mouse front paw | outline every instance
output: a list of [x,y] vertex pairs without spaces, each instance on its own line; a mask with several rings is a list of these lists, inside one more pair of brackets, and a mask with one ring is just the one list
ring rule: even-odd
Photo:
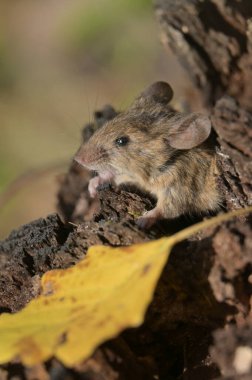
[[97,188],[100,184],[100,177],[98,176],[91,178],[89,182],[88,189],[89,193],[91,197],[91,198],[95,198],[97,194]]
[[157,208],[155,208],[147,212],[141,217],[136,222],[138,226],[142,229],[148,229],[150,228],[162,217],[159,209]]

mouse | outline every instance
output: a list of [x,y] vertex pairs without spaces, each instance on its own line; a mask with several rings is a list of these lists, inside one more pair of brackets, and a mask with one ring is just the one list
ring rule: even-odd
[[218,171],[216,163],[216,151],[210,135],[212,127],[210,118],[206,115],[194,112],[190,113],[177,112],[169,104],[173,96],[173,90],[168,83],[160,81],[152,84],[139,94],[129,107],[104,124],[85,142],[81,145],[74,158],[79,164],[88,169],[96,172],[96,176],[90,179],[88,189],[91,197],[96,197],[98,187],[106,183],[114,183],[118,185],[126,183],[130,183],[154,196],[156,200],[156,205],[152,210],[148,211],[136,221],[140,228],[151,228],[159,219],[171,219],[186,215],[201,215],[211,212],[216,212],[220,206],[221,200],[216,180],[216,175]]

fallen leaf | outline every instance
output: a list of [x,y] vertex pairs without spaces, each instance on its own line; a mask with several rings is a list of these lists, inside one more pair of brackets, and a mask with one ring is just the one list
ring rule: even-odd
[[167,240],[159,240],[150,243],[115,249],[103,246],[98,246],[90,248],[86,257],[75,266],[65,270],[58,270],[47,272],[42,279],[42,295],[36,299],[32,300],[28,306],[16,314],[3,314],[0,319],[0,363],[9,362],[13,357],[18,357],[27,365],[33,365],[45,360],[54,355],[70,366],[89,356],[97,345],[114,336],[127,327],[133,327],[138,326],[142,323],[146,309],[151,301],[155,286],[167,258],[171,242]]
[[89,357],[101,343],[116,336],[126,328],[139,326],[143,321],[146,310],[150,303],[158,280],[172,248],[175,244],[204,228],[209,227],[235,216],[242,215],[252,210],[252,207],[218,216],[188,228],[172,236],[147,243],[121,248],[112,248],[104,246],[95,246],[90,248],[86,257],[75,266],[64,270],[56,270],[48,272],[42,277],[42,294],[37,298],[33,300],[22,310],[15,314],[2,314],[0,318],[0,363],[5,363],[18,357],[25,365],[31,366],[42,362],[54,355],[67,366],[72,366]]

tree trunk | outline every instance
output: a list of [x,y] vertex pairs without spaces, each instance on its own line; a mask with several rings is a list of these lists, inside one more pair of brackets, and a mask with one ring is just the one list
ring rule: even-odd
[[212,105],[221,95],[226,94],[233,96],[245,108],[251,109],[252,90],[250,85],[252,77],[252,58],[251,54],[252,44],[252,26],[251,22],[252,12],[252,4],[250,0],[234,0],[230,1],[222,0],[208,0],[204,1],[198,0],[155,0],[156,15],[161,26],[162,40],[170,46],[181,62],[186,68],[194,83],[200,90],[208,106]]

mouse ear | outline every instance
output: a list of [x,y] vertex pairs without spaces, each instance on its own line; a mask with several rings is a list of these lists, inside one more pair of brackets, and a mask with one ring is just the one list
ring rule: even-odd
[[199,145],[205,141],[209,137],[211,130],[211,122],[208,116],[196,113],[193,113],[186,116],[185,115],[177,117],[174,117],[175,120],[170,119],[169,123],[170,125],[168,129],[168,135],[166,139],[171,147],[178,149],[190,149],[195,147]]
[[142,107],[147,105],[145,104],[151,104],[149,103],[155,104],[157,103],[165,105],[169,103],[173,97],[173,91],[171,87],[168,83],[160,81],[154,83],[148,87],[137,97],[132,105],[134,107]]

